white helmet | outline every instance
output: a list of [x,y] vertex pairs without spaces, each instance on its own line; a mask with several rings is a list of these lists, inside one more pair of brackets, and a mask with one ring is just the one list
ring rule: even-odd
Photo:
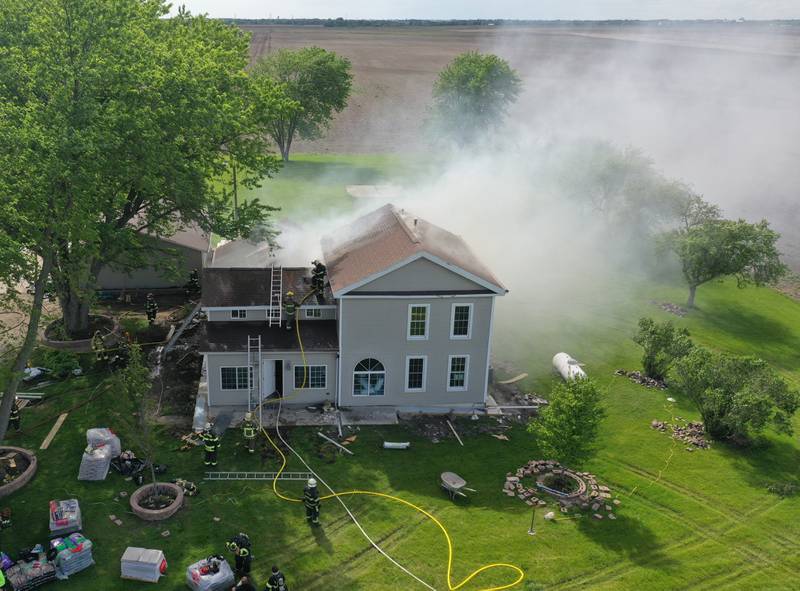
[[247,421],[251,421],[252,419],[252,413],[250,412],[246,412],[244,418]]
[[315,488],[317,485],[317,481],[313,478],[309,478],[307,483],[309,488]]
[[207,431],[211,430],[212,426],[210,422],[206,422],[204,428]]

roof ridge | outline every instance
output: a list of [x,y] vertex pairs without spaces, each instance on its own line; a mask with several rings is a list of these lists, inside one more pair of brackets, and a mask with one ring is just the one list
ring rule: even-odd
[[410,239],[412,243],[417,244],[421,242],[420,238],[415,232],[406,222],[402,215],[403,210],[397,210],[395,206],[391,204],[391,210],[395,217],[398,221],[401,227]]

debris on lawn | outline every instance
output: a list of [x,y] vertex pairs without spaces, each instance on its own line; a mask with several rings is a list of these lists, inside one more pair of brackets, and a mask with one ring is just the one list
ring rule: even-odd
[[493,437],[499,440],[505,441],[509,441],[509,437],[503,434],[489,434]]
[[[693,451],[696,449],[709,449],[710,443],[705,437],[704,424],[701,422],[688,421],[683,425],[677,424],[673,425],[667,422],[653,420],[651,423],[651,428],[664,433],[671,431],[672,437],[691,446],[686,448],[687,451]],[[682,421],[682,419],[678,418],[676,419]]]
[[683,317],[687,316],[688,312],[685,308],[675,304],[667,302],[662,302],[652,301],[651,303],[657,306],[663,310],[676,316]]
[[636,383],[649,388],[665,390],[667,386],[665,382],[661,380],[657,380],[646,376],[639,371],[638,370],[628,371],[624,369],[617,369],[614,373],[614,375],[627,377],[627,378]]

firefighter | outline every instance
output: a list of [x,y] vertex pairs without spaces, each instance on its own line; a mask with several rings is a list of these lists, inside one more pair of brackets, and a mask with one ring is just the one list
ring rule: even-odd
[[237,585],[231,588],[231,591],[256,591],[256,588],[248,576],[243,576]]
[[245,575],[249,575],[252,562],[251,545],[249,537],[244,533],[239,533],[230,540],[226,544],[229,551],[233,552],[235,557],[235,570],[237,574],[241,576]]
[[257,427],[256,423],[253,419],[253,416],[251,412],[246,412],[242,425],[243,433],[243,437],[247,445],[248,451],[250,453],[254,453],[256,444]]
[[20,421],[21,423],[19,402],[15,397],[10,413],[9,418],[9,427],[13,427],[15,431],[20,431]]
[[297,305],[294,299],[294,291],[287,291],[283,302],[284,310],[286,317],[286,330],[292,330],[295,316],[296,310]]
[[306,511],[306,520],[313,524],[319,524],[320,504],[319,493],[317,487],[317,483],[314,478],[310,478],[307,483],[307,486],[304,488],[303,501]]
[[150,326],[154,325],[156,320],[157,315],[159,308],[157,303],[155,300],[153,293],[148,293],[146,297],[145,310],[148,321]]
[[190,274],[188,282],[185,285],[185,291],[187,299],[191,299],[201,293],[201,287],[199,273],[198,269],[193,269]]
[[199,492],[197,487],[195,483],[184,479],[176,479],[172,482],[184,490],[184,495],[189,497],[196,496]]
[[95,358],[97,362],[103,361],[107,361],[109,357],[108,353],[105,347],[105,343],[103,338],[99,330],[96,330],[92,338],[91,343],[92,349],[95,354]]
[[317,291],[322,292],[324,287],[327,271],[325,265],[318,260],[311,262],[314,266],[312,270],[312,288]]
[[272,573],[269,579],[268,579],[265,591],[288,591],[288,586],[286,585],[285,578],[283,574],[278,568],[277,566],[273,566],[271,572]]
[[220,439],[218,435],[214,433],[211,423],[206,423],[202,436],[204,444],[205,457],[204,462],[204,466],[217,466],[217,453],[220,446]]

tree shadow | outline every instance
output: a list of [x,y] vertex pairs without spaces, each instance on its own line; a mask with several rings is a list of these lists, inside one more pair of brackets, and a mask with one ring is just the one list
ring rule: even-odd
[[616,521],[605,518],[601,521],[593,518],[590,514],[584,514],[578,521],[577,528],[582,534],[606,550],[613,552],[638,565],[653,568],[663,569],[673,567],[677,564],[675,560],[665,554],[661,545],[656,538],[652,530],[637,519],[629,517],[623,514],[617,516]]
[[738,446],[724,442],[715,442],[715,449],[736,471],[742,475],[748,484],[754,488],[765,490],[768,485],[775,483],[798,483],[798,473],[797,466],[800,466],[800,450],[793,441],[787,438],[779,437],[769,434],[755,439],[749,447]]

